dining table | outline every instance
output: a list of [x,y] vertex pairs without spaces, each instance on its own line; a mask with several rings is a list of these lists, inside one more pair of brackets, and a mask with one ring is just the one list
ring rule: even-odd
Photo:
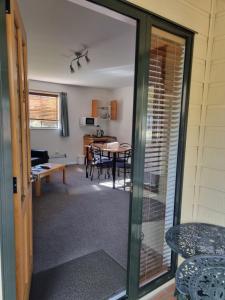
[[86,159],[88,161],[89,154],[88,149],[95,146],[101,149],[102,152],[108,153],[109,158],[111,155],[112,157],[112,171],[113,185],[113,189],[115,189],[116,173],[116,161],[119,154],[124,152],[129,151],[132,149],[131,146],[127,146],[114,143],[114,145],[110,145],[110,143],[94,143],[92,144],[87,146]]

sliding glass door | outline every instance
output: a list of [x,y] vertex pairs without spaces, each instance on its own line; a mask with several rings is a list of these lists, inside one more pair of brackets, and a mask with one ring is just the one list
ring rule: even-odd
[[185,44],[185,39],[152,26],[149,59],[148,86],[148,93],[145,141],[143,196],[142,219],[142,236],[140,256],[140,287],[171,270],[171,252],[165,241],[165,232],[173,225],[174,219],[174,212],[178,150],[180,123],[184,66]]

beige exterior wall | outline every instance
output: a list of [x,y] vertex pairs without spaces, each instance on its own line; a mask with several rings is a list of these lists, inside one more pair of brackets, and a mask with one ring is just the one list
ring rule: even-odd
[[[182,222],[197,221],[207,222],[225,226],[225,0],[128,0],[131,2],[157,14],[165,17],[197,32],[195,39],[190,97],[187,140],[183,189],[182,210]],[[157,291],[147,295],[143,299],[147,300],[152,298]],[[162,290],[165,286],[160,287]]]
[[[182,210],[182,222],[195,221],[207,222],[225,226],[225,0],[146,0],[130,0],[128,1],[155,13],[180,24],[197,32],[194,43],[193,66],[191,84],[187,140],[183,189]],[[142,299],[150,299],[158,291],[155,291]]]
[[199,168],[200,172],[199,181],[197,185],[199,192],[199,196],[196,200],[195,206],[194,217],[199,221],[203,221],[217,224],[225,226],[225,0],[217,0],[215,8],[215,17],[212,48],[211,62],[209,76],[209,86],[207,98],[205,105],[204,136],[202,143],[202,156],[199,163]]
[[149,10],[168,19],[178,23],[197,32],[195,36],[191,85],[190,100],[188,124],[185,167],[183,188],[182,211],[182,222],[192,221],[194,217],[194,202],[196,198],[196,187],[195,187],[198,168],[197,167],[199,156],[201,119],[203,106],[206,96],[207,84],[206,86],[207,70],[206,66],[209,53],[208,41],[210,28],[211,7],[212,5],[211,0],[202,0],[198,1],[192,0],[131,0],[130,2]]
[[160,15],[196,31],[195,40],[191,86],[189,115],[184,178],[182,206],[182,222],[186,222],[194,220],[219,224],[225,226],[225,0],[203,0],[199,1],[191,0],[169,0],[157,0],[131,0],[131,2]]

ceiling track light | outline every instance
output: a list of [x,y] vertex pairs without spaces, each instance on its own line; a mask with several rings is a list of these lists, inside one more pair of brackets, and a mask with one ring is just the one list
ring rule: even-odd
[[75,69],[73,67],[72,62],[70,65],[70,71],[71,73],[75,73]]
[[80,68],[81,68],[81,65],[78,58],[77,63],[77,67]]
[[75,58],[72,59],[70,65],[70,71],[71,73],[75,73],[75,69],[73,65],[73,64],[75,61],[79,70],[82,66],[81,62],[79,61],[83,58],[85,58],[87,64],[88,63],[90,62],[90,58],[88,56],[88,50],[89,49],[85,48],[84,49],[80,51],[76,51],[74,52]]
[[86,55],[85,54],[85,59],[88,64],[90,61],[89,57]]

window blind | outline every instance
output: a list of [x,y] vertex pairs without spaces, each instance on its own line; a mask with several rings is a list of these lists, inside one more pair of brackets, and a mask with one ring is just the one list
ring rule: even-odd
[[31,127],[36,127],[40,128],[45,127],[50,127],[57,128],[58,126],[59,119],[58,104],[58,96],[57,94],[39,93],[30,92],[29,95],[29,105],[30,123]]
[[171,252],[165,242],[165,233],[169,227],[173,225],[177,160],[181,105],[185,44],[185,40],[160,29],[153,28],[151,38],[150,58],[149,67],[149,79],[146,133],[144,176],[142,232],[142,238],[140,258],[140,285],[142,286],[147,283],[166,272],[171,268]]

